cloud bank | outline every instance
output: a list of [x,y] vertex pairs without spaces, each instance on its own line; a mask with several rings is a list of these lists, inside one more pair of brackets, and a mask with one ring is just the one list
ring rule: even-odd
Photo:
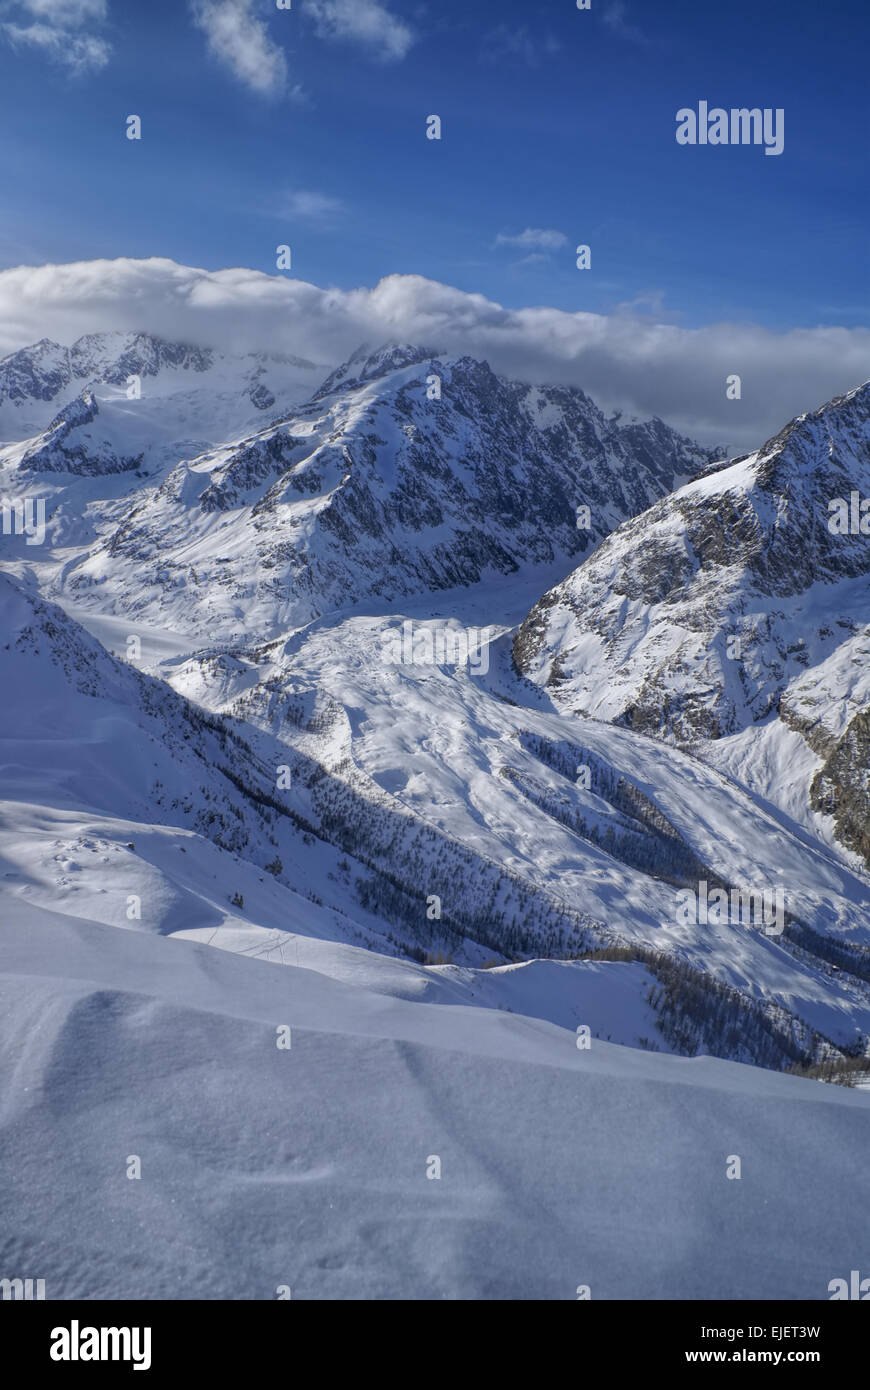
[[[870,379],[870,329],[813,326],[779,333],[751,324],[716,324],[694,329],[659,323],[626,309],[610,316],[542,307],[511,310],[485,298],[415,275],[392,275],[370,288],[338,291],[242,267],[211,272],[162,259],[117,259],[10,269],[0,272],[0,351],[7,353],[46,337],[68,344],[83,333],[102,330],[143,331],[235,352],[259,348],[292,353],[333,368],[363,342],[408,341],[487,359],[496,371],[530,381],[578,385],[605,408],[645,417],[656,415],[705,443],[728,445],[732,454],[759,445],[795,415]],[[726,378],[741,376],[742,399],[726,399]]]

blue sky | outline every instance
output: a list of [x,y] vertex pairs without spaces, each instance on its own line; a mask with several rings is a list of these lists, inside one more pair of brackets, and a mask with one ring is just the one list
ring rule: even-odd
[[[515,308],[539,304],[611,314],[622,305],[684,327],[736,320],[780,329],[821,324],[868,325],[867,264],[870,9],[865,0],[745,0],[717,5],[691,0],[594,0],[590,11],[577,11],[575,0],[428,0],[294,0],[289,12],[269,0],[29,0],[0,0],[0,188],[0,267],[104,258],[162,256],[209,270],[239,265],[274,273],[276,245],[292,245],[294,276],[321,286],[370,286],[390,273],[417,273]],[[784,108],[785,150],[770,158],[758,147],[678,147],[675,111],[704,99],[715,105]],[[582,241],[592,247],[592,270],[577,271],[573,248]],[[142,142],[125,139],[125,117],[134,112],[143,118]],[[444,122],[441,142],[425,139],[425,117],[436,112]]]

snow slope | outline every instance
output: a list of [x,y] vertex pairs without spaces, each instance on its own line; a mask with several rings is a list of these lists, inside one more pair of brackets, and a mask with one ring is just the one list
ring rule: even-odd
[[[752,995],[769,996],[841,1044],[869,1029],[867,984],[794,959],[786,942],[730,923],[686,926],[679,920],[677,892],[700,877],[783,889],[785,908],[814,930],[865,949],[870,942],[870,881],[774,809],[688,756],[633,733],[588,720],[581,725],[538,706],[509,669],[509,635],[492,634],[489,671],[478,675],[464,666],[390,665],[382,660],[383,632],[409,622],[439,626],[448,620],[464,631],[492,612],[491,595],[483,586],[396,613],[332,615],[294,635],[258,666],[258,682],[235,695],[198,660],[169,669],[171,683],[206,706],[231,713],[329,771],[330,782],[316,781],[303,802],[306,818],[335,826],[340,822],[339,783],[364,799],[370,834],[378,813],[388,817],[391,869],[411,887],[440,894],[445,941],[469,931],[469,914],[480,904],[470,934],[497,950],[510,940],[512,880],[532,889],[547,906],[538,927],[531,902],[524,906],[525,951],[564,954],[571,951],[571,930],[560,946],[550,935],[561,913],[580,913],[583,925],[607,939],[633,940],[677,956]],[[616,806],[606,770],[647,798],[671,827],[664,841]],[[441,867],[445,841],[472,851],[478,863],[472,872],[453,859],[448,873]],[[300,727],[288,714],[288,703],[314,708],[315,691],[323,717]],[[578,764],[592,764],[601,770],[601,785],[584,791],[575,778]],[[484,866],[499,867],[489,889]],[[274,763],[291,756],[277,751],[263,755]],[[353,822],[359,844],[366,844],[366,830]],[[417,845],[420,824],[433,839]],[[518,582],[513,602],[520,607],[524,586]],[[409,918],[421,909],[411,900]]]
[[[574,1299],[583,1284],[594,1298],[828,1298],[828,1282],[859,1266],[864,1253],[858,1214],[870,1198],[866,1162],[870,1096],[709,1059],[661,1057],[600,1042],[579,1051],[573,1033],[544,1022],[480,1009],[401,1002],[291,966],[282,968],[193,945],[26,908],[3,932],[0,1045],[15,1064],[0,1075],[0,1131],[5,1176],[0,1188],[0,1263],[7,1274],[43,1278],[52,1298],[275,1298],[282,1288],[298,1299]],[[726,1164],[740,1157],[742,1179],[726,1179]],[[290,1049],[276,1046],[280,1027],[290,1026]],[[126,1177],[133,1155],[142,1163],[140,1179]]]
[[[437,1002],[466,1002],[530,1013],[570,1026],[583,1022],[630,1043],[655,1032],[655,1016],[641,997],[652,981],[640,966],[609,963],[530,961],[519,968],[476,970],[485,954],[471,942],[462,967],[423,966],[375,952],[393,951],[380,920],[364,909],[352,885],[352,866],[326,838],[317,839],[290,819],[294,798],[286,796],[288,816],[264,821],[257,791],[264,791],[249,746],[222,734],[225,725],[203,725],[195,711],[169,689],[116,662],[58,611],[0,576],[0,605],[9,642],[0,647],[0,680],[5,690],[6,731],[0,739],[0,883],[5,913],[14,918],[23,905],[128,930],[180,936],[267,960],[297,965],[398,996]],[[244,772],[248,783],[230,781],[226,771]],[[278,855],[281,870],[263,868]]]
[[[796,949],[795,942],[732,923],[686,924],[680,920],[678,892],[703,878],[741,886],[783,888],[785,909],[821,937],[860,953],[868,948],[869,881],[801,828],[690,757],[628,731],[589,721],[583,727],[542,707],[534,690],[516,679],[507,661],[510,626],[493,627],[488,644],[489,670],[476,674],[464,666],[392,665],[383,660],[383,633],[408,621],[466,632],[492,607],[487,589],[468,590],[402,613],[332,615],[266,650],[195,653],[185,658],[176,640],[146,659],[183,697],[244,732],[244,743],[224,743],[217,759],[208,729],[205,761],[229,767],[236,782],[204,773],[202,754],[191,773],[170,743],[135,806],[120,802],[129,820],[174,820],[263,867],[278,853],[277,881],[304,893],[313,880],[319,898],[340,915],[340,926],[303,930],[383,950],[386,938],[479,967],[484,959],[572,954],[609,942],[638,943],[708,973],[767,1007],[786,1010],[790,1028],[814,1030],[839,1047],[854,1047],[870,1029],[870,982]],[[263,937],[244,946],[284,959],[283,923],[255,885],[240,890]],[[291,784],[278,799],[287,814],[260,819],[256,801],[237,804],[239,781],[255,795],[275,794],[268,773],[291,768]],[[121,831],[166,872],[167,853],[140,827]],[[528,576],[501,594],[504,607],[521,613],[532,581]],[[211,907],[196,938],[229,945]],[[28,781],[21,799],[57,802],[55,768],[38,796]],[[642,1023],[613,1036],[668,1040]],[[595,767],[595,782],[587,791],[574,779],[578,763]],[[19,673],[7,683],[26,692],[27,708],[47,722]],[[149,902],[174,900],[178,885],[149,889]],[[175,909],[160,930],[179,930],[183,916]],[[101,798],[102,814],[117,814],[118,802]],[[243,881],[239,865],[223,904]],[[437,919],[429,914],[431,894],[439,898]],[[114,662],[98,686],[118,677]],[[561,1020],[555,999],[546,1017]],[[112,763],[119,755],[106,749],[101,762]],[[88,879],[75,881],[80,900]]]

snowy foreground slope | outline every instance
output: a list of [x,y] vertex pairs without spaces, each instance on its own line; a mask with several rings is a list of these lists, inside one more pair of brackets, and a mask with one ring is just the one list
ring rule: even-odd
[[[776,1073],[864,1055],[870,1035],[870,876],[830,797],[809,809],[804,784],[820,767],[797,722],[753,723],[750,696],[726,757],[715,739],[684,747],[637,722],[571,708],[568,681],[547,681],[547,646],[562,635],[538,621],[567,574],[572,592],[603,564],[631,577],[635,551],[619,542],[726,490],[732,473],[658,421],[624,427],[578,392],[508,383],[468,358],[451,361],[408,347],[358,354],[301,401],[311,364],[224,358],[134,335],[95,335],[66,350],[47,343],[0,363],[0,481],[8,496],[47,499],[46,543],[0,535],[0,689],[0,1170],[0,1277],[45,1278],[49,1297],[274,1297],[286,1285],[296,1298],[572,1298],[587,1284],[594,1298],[819,1298],[861,1261],[854,1213],[864,1208],[870,1094]],[[856,629],[850,628],[819,681],[786,692],[830,730],[829,758],[860,756]],[[680,904],[702,887],[779,893],[783,916],[771,927],[687,916]],[[857,549],[830,589],[863,583]],[[620,696],[620,672],[607,666],[597,698]],[[784,452],[774,481],[787,492],[794,466]],[[144,395],[128,403],[122,383],[139,371]],[[590,504],[591,529],[578,528],[575,509]],[[730,1155],[742,1159],[741,1180],[726,1178]]]
[[[15,1061],[0,1077],[0,1117],[4,1180],[0,1188],[0,1253],[4,1270],[45,1279],[49,1298],[275,1298],[288,1285],[294,1298],[575,1298],[582,1284],[597,1298],[828,1298],[828,1282],[859,1266],[866,1253],[860,1216],[870,1198],[867,1154],[870,1096],[712,1059],[662,1057],[601,1042],[578,1051],[573,1033],[537,1020],[466,1007],[408,1004],[289,965],[283,969],[200,946],[65,918],[34,907],[4,926],[0,1024],[3,1054]],[[725,1177],[730,1156],[742,1159],[741,1180]],[[290,1049],[277,1048],[278,1028],[290,1026]],[[133,1155],[142,1161],[139,1181],[125,1176]],[[441,1178],[426,1178],[438,1158]]]

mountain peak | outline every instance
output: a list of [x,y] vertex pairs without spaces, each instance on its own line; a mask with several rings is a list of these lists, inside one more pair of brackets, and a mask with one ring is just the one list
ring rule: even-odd
[[342,364],[330,374],[316,393],[314,399],[328,395],[340,387],[345,388],[361,385],[388,375],[395,371],[422,363],[440,355],[438,351],[428,347],[405,343],[385,343],[373,349],[369,343],[364,343]]

